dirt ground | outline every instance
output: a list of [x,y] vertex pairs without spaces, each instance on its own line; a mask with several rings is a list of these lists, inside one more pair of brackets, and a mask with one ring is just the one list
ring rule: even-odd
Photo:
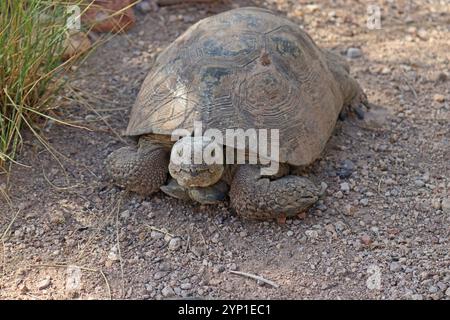
[[[61,99],[61,117],[89,130],[47,123],[44,132],[54,150],[60,153],[60,164],[30,133],[25,133],[26,143],[18,159],[23,166],[15,166],[8,185],[10,201],[0,200],[0,270],[0,299],[163,299],[175,297],[277,299],[450,299],[450,73],[450,6],[448,1],[372,1],[381,8],[381,29],[368,29],[367,24],[367,2],[339,0],[307,1],[258,1],[254,0],[165,7],[156,12],[138,13],[136,27],[99,47],[71,76],[70,87]],[[268,7],[303,26],[320,46],[345,54],[349,48],[360,48],[362,56],[349,60],[353,74],[365,89],[370,101],[376,105],[365,121],[351,120],[338,123],[325,151],[309,172],[313,180],[328,184],[327,196],[311,209],[304,220],[288,220],[286,224],[243,221],[230,212],[228,205],[203,206],[171,198],[161,193],[145,198],[126,193],[112,185],[105,176],[103,161],[110,152],[133,141],[119,136],[126,126],[130,108],[145,76],[158,52],[199,19],[240,6]],[[233,274],[230,269],[258,275],[276,283],[278,288]],[[0,186],[6,190],[6,176],[0,176]]]

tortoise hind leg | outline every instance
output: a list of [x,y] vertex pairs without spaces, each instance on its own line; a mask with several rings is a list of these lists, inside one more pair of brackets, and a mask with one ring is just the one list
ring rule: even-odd
[[364,119],[364,107],[368,109],[370,107],[368,101],[367,97],[360,85],[354,78],[350,76],[350,67],[346,60],[341,56],[332,52],[327,50],[323,50],[329,69],[333,74],[340,88],[344,101],[344,107],[339,116],[339,120],[345,120],[351,112],[354,114],[360,119]]
[[137,150],[131,147],[123,147],[111,153],[106,159],[105,164],[107,172],[116,184],[128,190],[144,195],[148,195],[158,191],[166,180],[168,171],[169,157],[169,153],[164,147],[146,140],[142,136],[139,141],[139,146]]
[[320,191],[311,181],[303,177],[291,175],[286,176],[273,180],[261,176],[260,167],[249,165],[243,165],[238,168],[233,179],[229,193],[231,205],[237,214],[245,218],[254,219],[269,219],[273,218],[278,219],[285,216],[290,217],[294,216],[304,211],[312,205],[319,199]]
[[354,81],[355,93],[354,97],[352,99],[347,107],[349,111],[354,113],[360,120],[364,119],[364,109],[369,109],[370,107],[367,96],[363,90],[357,82],[353,79],[350,79]]

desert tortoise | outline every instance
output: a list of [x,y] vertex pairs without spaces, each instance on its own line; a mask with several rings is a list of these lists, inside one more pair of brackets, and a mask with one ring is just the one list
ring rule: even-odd
[[[106,166],[115,183],[128,189],[146,195],[161,190],[178,198],[190,197],[200,202],[209,203],[223,198],[227,188],[217,181],[225,180],[230,184],[229,196],[231,205],[239,215],[250,218],[274,218],[294,215],[300,213],[316,202],[320,192],[316,185],[304,177],[289,174],[289,167],[306,166],[319,157],[334,128],[339,115],[347,111],[357,111],[360,116],[360,107],[367,104],[367,98],[359,85],[349,74],[349,65],[338,55],[322,49],[297,25],[267,10],[258,8],[238,8],[204,19],[193,25],[162,52],[144,82],[131,113],[126,135],[139,137],[138,148],[125,147],[115,151],[107,158]],[[207,144],[196,137],[186,137],[174,142],[171,138],[172,131],[182,128],[192,133],[195,121],[201,121],[204,129],[215,128],[222,132],[230,128],[280,130],[279,162],[283,164],[277,174],[270,177],[262,176],[258,165],[233,165],[209,164],[174,164],[171,160],[171,148],[178,144],[198,145],[202,152]],[[169,169],[173,179],[165,186]]]

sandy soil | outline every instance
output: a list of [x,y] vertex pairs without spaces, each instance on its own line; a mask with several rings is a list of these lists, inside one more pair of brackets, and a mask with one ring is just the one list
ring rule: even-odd
[[[367,29],[367,7],[365,1],[236,1],[211,5],[172,6],[145,14],[137,13],[137,25],[126,34],[117,36],[90,55],[86,62],[73,72],[70,88],[61,100],[61,117],[90,130],[46,123],[44,131],[52,147],[61,154],[60,163],[29,134],[18,161],[26,166],[15,166],[8,185],[11,203],[0,199],[0,261],[0,299],[120,299],[161,299],[170,297],[320,299],[450,299],[450,82],[449,78],[450,56],[450,5],[445,1],[377,1],[382,13],[381,30]],[[352,120],[339,123],[322,157],[310,169],[311,178],[328,184],[327,196],[310,210],[305,220],[289,220],[286,225],[242,221],[231,213],[227,203],[217,206],[202,206],[170,198],[161,193],[144,199],[116,188],[104,177],[103,160],[114,149],[133,142],[119,136],[127,123],[128,113],[143,80],[158,52],[199,19],[235,7],[250,5],[270,8],[304,26],[319,45],[346,54],[348,48],[359,48],[363,56],[349,60],[353,74],[365,89],[371,101],[377,105],[365,121]],[[229,273],[232,269],[259,275],[278,284],[279,288]],[[6,189],[6,176],[0,176],[0,185]]]

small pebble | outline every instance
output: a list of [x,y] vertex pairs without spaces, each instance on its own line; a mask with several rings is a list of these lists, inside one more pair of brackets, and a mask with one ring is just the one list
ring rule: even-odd
[[163,278],[167,275],[167,272],[159,271],[155,273],[153,277],[154,277],[155,280],[159,280]]
[[171,297],[175,295],[175,293],[173,289],[171,287],[167,286],[162,289],[161,294],[165,297]]
[[181,246],[181,239],[176,237],[169,240],[168,248],[170,251],[174,251],[178,250]]
[[444,198],[441,203],[441,207],[444,212],[445,213],[450,214],[450,198]]
[[117,261],[119,260],[119,256],[117,251],[117,247],[115,245],[114,248],[113,246],[108,254],[108,259],[111,261]]
[[339,191],[335,193],[334,196],[334,197],[339,199],[343,198],[343,192],[341,191]]
[[401,270],[401,266],[400,263],[396,262],[392,262],[390,265],[389,269],[391,270],[389,271],[396,272],[398,271]]
[[184,283],[180,285],[180,288],[183,290],[190,290],[192,288],[192,284],[190,283]]
[[350,187],[348,183],[346,182],[342,183],[340,185],[340,190],[344,192],[348,192],[350,191]]
[[51,282],[51,281],[50,277],[48,277],[44,278],[40,283],[39,281],[38,287],[37,285],[38,290],[42,290],[46,289],[50,286]]
[[156,231],[152,231],[150,235],[152,237],[150,238],[156,239],[160,239],[164,238],[164,234],[160,232]]
[[435,94],[433,97],[433,99],[434,101],[442,103],[443,102],[446,100],[445,96],[442,94]]
[[427,40],[428,38],[428,34],[426,30],[424,29],[420,29],[419,31],[418,29],[417,36],[422,40]]
[[152,6],[146,1],[142,1],[136,5],[136,9],[142,13],[145,14],[150,12],[151,10],[152,12]]
[[317,239],[318,237],[318,232],[314,230],[307,230],[306,232],[305,230],[305,235],[310,238],[313,239]]
[[347,178],[351,176],[355,168],[355,166],[353,162],[347,159],[347,160],[342,161],[341,165],[337,172],[338,176],[342,179],[343,179]]
[[415,185],[420,188],[425,186],[425,182],[421,180],[418,179],[414,181]]
[[126,219],[128,219],[130,217],[130,213],[129,210],[126,210],[120,213],[121,218]]
[[365,234],[364,233],[361,237],[361,242],[365,245],[370,245],[372,241],[369,235]]
[[362,206],[367,206],[369,202],[370,201],[366,198],[364,198],[360,200],[360,204],[364,205]]
[[362,55],[362,51],[358,48],[349,48],[347,51],[347,57],[351,59],[355,59],[361,57]]
[[437,198],[433,198],[435,199],[432,199],[432,207],[437,210],[441,209],[441,200]]

